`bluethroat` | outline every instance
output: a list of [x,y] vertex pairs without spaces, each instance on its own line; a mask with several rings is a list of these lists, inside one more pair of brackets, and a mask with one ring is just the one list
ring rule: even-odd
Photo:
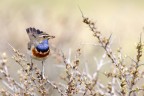
[[48,34],[44,32],[39,30],[40,29],[30,28],[32,27],[26,29],[26,30],[30,40],[28,43],[28,50],[31,50],[31,56],[36,59],[39,60],[45,60],[46,58],[49,54],[50,53],[49,44],[48,40],[54,38],[55,38],[55,36],[51,36]]
[[[50,52],[49,44],[48,40],[49,42],[49,39],[55,38],[55,36],[51,36],[48,34],[44,32],[39,30],[40,29],[30,28],[32,27],[28,28],[27,27],[26,31],[29,37],[30,41],[28,43],[28,50],[32,51],[31,52],[31,57],[32,57],[31,59],[32,60],[32,59],[33,58],[41,61],[42,61],[42,69],[41,78],[44,78],[44,63],[43,63],[45,59],[46,59]],[[31,66],[30,70],[32,70],[33,63],[32,62],[32,61],[31,62],[31,64],[30,68]]]

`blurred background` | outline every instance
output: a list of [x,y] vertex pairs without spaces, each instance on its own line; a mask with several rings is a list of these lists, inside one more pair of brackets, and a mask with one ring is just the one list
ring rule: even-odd
[[[116,51],[118,47],[121,47],[123,54],[130,55],[131,57],[135,56],[136,51],[135,48],[135,44],[138,42],[140,33],[143,32],[144,20],[144,1],[140,0],[81,0],[0,0],[0,45],[1,43],[0,49],[0,53],[6,52],[8,54],[10,71],[14,73],[14,70],[20,68],[20,66],[15,67],[14,60],[11,59],[13,52],[8,43],[10,43],[13,47],[17,49],[28,57],[29,57],[27,50],[27,43],[30,42],[25,29],[29,27],[34,27],[43,31],[47,32],[48,34],[56,36],[56,39],[50,40],[50,44],[57,48],[62,50],[67,57],[70,49],[73,56],[78,48],[82,48],[82,53],[81,66],[82,68],[86,62],[89,67],[91,72],[93,73],[96,67],[96,63],[94,59],[95,57],[99,61],[104,51],[99,47],[90,44],[97,44],[97,39],[93,37],[92,33],[89,29],[88,26],[83,23],[82,20],[81,14],[77,6],[77,4],[80,6],[85,16],[89,17],[92,21],[96,22],[97,29],[102,32],[103,36],[109,37],[112,33],[112,46],[114,51]],[[55,65],[59,65],[63,62],[57,62],[53,56],[49,56],[46,62],[47,62],[46,67],[46,71],[49,75],[50,79],[56,81],[60,74],[59,72],[63,69],[55,67]],[[13,76],[17,77],[17,74],[12,74]],[[41,63],[36,61],[35,61],[37,63]]]

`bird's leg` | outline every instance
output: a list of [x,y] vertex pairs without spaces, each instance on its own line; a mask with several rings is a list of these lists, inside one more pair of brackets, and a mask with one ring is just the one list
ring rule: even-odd
[[42,61],[42,71],[41,76],[43,80],[45,78],[44,73],[44,61]]

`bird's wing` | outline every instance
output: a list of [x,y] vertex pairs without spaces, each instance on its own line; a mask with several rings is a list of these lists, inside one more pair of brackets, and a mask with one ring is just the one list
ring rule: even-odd
[[28,42],[28,47],[27,45],[28,50],[31,50],[32,44],[31,42]]

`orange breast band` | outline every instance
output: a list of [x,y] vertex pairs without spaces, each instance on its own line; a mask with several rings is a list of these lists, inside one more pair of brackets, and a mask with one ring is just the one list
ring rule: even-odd
[[38,58],[44,58],[48,56],[50,52],[50,50],[49,50],[46,52],[38,52],[34,47],[32,50],[33,57],[34,56]]

